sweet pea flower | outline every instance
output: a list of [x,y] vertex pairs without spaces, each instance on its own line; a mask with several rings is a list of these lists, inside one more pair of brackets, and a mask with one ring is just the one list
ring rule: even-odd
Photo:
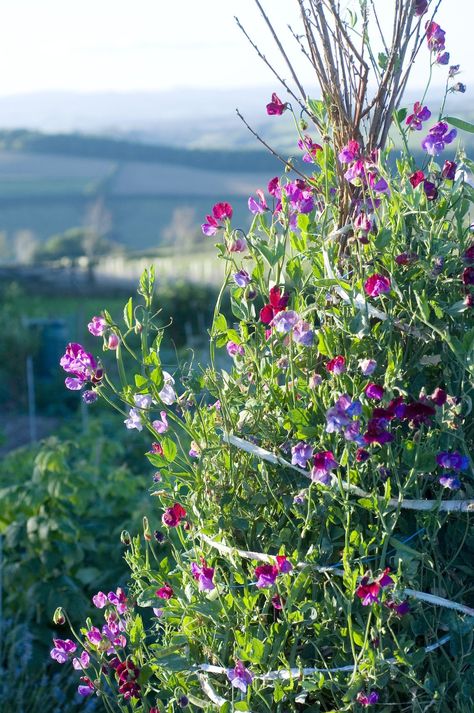
[[72,664],[75,670],[83,670],[87,669],[90,663],[90,656],[87,651],[83,651],[79,658],[75,656],[72,660]]
[[339,465],[335,460],[332,451],[326,451],[324,452],[319,452],[314,455],[313,461],[314,465],[311,471],[311,480],[325,485],[329,485],[331,481],[332,472],[331,471]]
[[426,13],[428,9],[428,0],[415,0],[415,15],[419,17]]
[[174,505],[166,509],[162,517],[163,524],[169,527],[177,527],[180,523],[186,516],[186,510],[178,503],[174,503]]
[[123,589],[117,588],[116,592],[109,592],[107,596],[108,596],[108,600],[112,605],[116,607],[118,614],[124,614],[127,610],[127,598]]
[[378,273],[374,273],[365,281],[364,286],[364,290],[368,296],[372,297],[376,297],[384,293],[390,292],[391,287],[391,283],[389,278],[383,275]]
[[130,408],[128,418],[124,420],[126,428],[130,430],[135,429],[141,432],[143,428],[142,418],[139,409],[135,408]]
[[257,577],[256,588],[268,588],[272,586],[275,582],[276,578],[279,573],[278,567],[270,564],[265,564],[255,567],[255,574]]
[[446,122],[440,121],[430,129],[428,134],[422,142],[422,147],[430,156],[437,156],[443,151],[446,145],[451,143],[457,137],[457,132],[454,128],[449,131],[449,127]]
[[327,420],[326,433],[340,432],[344,428],[350,427],[352,421],[352,417],[360,414],[362,409],[361,403],[358,400],[352,401],[346,393],[345,395],[340,396],[334,406],[329,408],[326,413],[326,422]]
[[162,599],[167,600],[171,599],[174,595],[174,591],[172,587],[167,583],[165,583],[165,585],[156,591],[156,596]]
[[163,371],[162,373],[164,381],[164,385],[159,393],[159,397],[162,402],[166,405],[172,405],[176,400],[177,396],[173,386],[175,382],[173,378],[167,371]]
[[435,184],[429,180],[425,179],[423,183],[423,189],[425,194],[428,201],[435,201],[438,196],[438,190]]
[[291,448],[292,458],[291,463],[305,469],[308,460],[312,457],[313,453],[313,447],[303,442],[300,442]]
[[260,321],[266,324],[270,324],[276,315],[282,310],[286,309],[289,299],[289,293],[280,290],[280,287],[274,285],[269,292],[269,303],[262,308],[260,312]]
[[280,574],[287,574],[293,570],[293,566],[290,562],[285,555],[276,555],[277,568]]
[[339,161],[343,164],[347,164],[351,163],[359,157],[360,153],[360,146],[358,142],[354,140],[350,140],[347,145],[343,147],[338,156]]
[[367,461],[370,457],[370,453],[366,450],[362,448],[358,448],[356,454],[356,462],[358,462],[362,463]]
[[474,285],[474,266],[469,266],[471,267],[466,267],[463,272],[461,277],[463,284],[467,286],[472,285]]
[[107,604],[108,603],[107,596],[106,594],[101,591],[100,590],[97,594],[92,597],[92,601],[95,607],[99,608],[100,609],[104,608]]
[[91,390],[87,390],[83,392],[82,396],[82,400],[88,405],[92,404],[93,403],[98,399],[98,395],[96,391]]
[[282,115],[288,107],[287,103],[283,103],[277,95],[276,93],[272,93],[271,101],[266,106],[266,110],[268,115],[272,116],[277,115]]
[[400,254],[395,257],[395,262],[399,265],[405,266],[415,262],[418,258],[417,253],[405,252]]
[[105,318],[101,316],[93,316],[91,322],[87,326],[90,333],[94,336],[98,337],[103,335],[107,325]]
[[453,161],[447,160],[444,163],[442,171],[442,178],[446,180],[450,180],[454,181],[457,168],[457,164]]
[[345,357],[338,355],[326,363],[325,367],[328,372],[332,373],[337,376],[345,372],[346,368]]
[[463,261],[469,264],[474,262],[474,244],[473,242],[466,250],[463,255]]
[[416,170],[409,178],[409,180],[413,188],[416,188],[419,184],[424,182],[425,178],[425,176],[422,170]]
[[220,228],[223,227],[223,221],[232,219],[233,211],[232,206],[226,202],[221,202],[214,205],[212,210],[212,214],[206,216],[206,223],[202,224],[201,228],[203,233],[207,236],[214,236]]
[[227,245],[228,251],[232,253],[239,253],[244,252],[247,248],[247,242],[245,237],[241,236],[237,237],[234,235],[229,241]]
[[214,573],[214,568],[208,566],[205,559],[201,558],[201,566],[194,562],[191,563],[191,572],[194,578],[198,583],[198,587],[199,591],[211,591],[215,589],[215,585],[213,581]]
[[285,186],[285,191],[290,205],[293,211],[297,214],[306,214],[311,212],[314,208],[314,200],[311,187],[304,181],[300,179],[296,179]]
[[270,195],[277,199],[277,200],[281,198],[281,186],[279,177],[273,177],[269,182],[267,187]]
[[278,593],[276,593],[272,596],[271,600],[272,606],[273,604],[274,609],[278,611],[283,609],[284,602]]
[[369,376],[374,372],[377,367],[377,363],[375,360],[367,358],[359,361],[359,366],[361,373],[365,376]]
[[235,687],[242,691],[245,694],[249,685],[253,682],[253,676],[251,672],[245,667],[242,661],[237,660],[235,668],[227,670],[227,676],[233,687]]
[[447,473],[439,478],[440,484],[445,488],[451,490],[459,490],[461,487],[461,482],[456,473]]
[[389,421],[385,418],[372,418],[368,420],[367,430],[363,437],[364,443],[369,444],[378,443],[376,444],[382,445],[390,442],[394,440],[394,436],[385,429]]
[[438,52],[436,59],[436,64],[441,65],[448,65],[449,63],[450,57],[450,53],[448,52]]
[[431,116],[431,112],[426,106],[422,106],[420,102],[416,102],[413,109],[413,113],[407,117],[406,121],[406,125],[412,130],[416,130],[418,131],[422,129],[422,123],[428,120]]
[[292,335],[295,342],[303,346],[311,346],[314,340],[314,333],[312,329],[310,324],[302,319],[300,319],[295,325],[293,329]]
[[165,411],[160,411],[161,420],[155,420],[152,422],[152,426],[157,433],[162,434],[168,431],[169,427],[169,424],[167,419],[167,415]]
[[54,647],[50,652],[50,657],[55,660],[60,664],[65,664],[68,660],[70,655],[76,651],[77,647],[73,641],[69,639],[64,640],[58,639],[53,639]]
[[243,269],[238,272],[233,274],[233,278],[238,287],[244,288],[250,283],[251,279],[249,273]]
[[70,390],[81,390],[87,381],[95,384],[101,381],[103,374],[102,369],[99,368],[92,354],[86,352],[80,344],[76,343],[69,343],[66,348],[65,354],[60,358],[60,366],[67,372],[74,376],[65,378],[65,385]]
[[389,601],[384,604],[388,608],[398,616],[402,617],[409,613],[411,607],[410,607],[409,601],[405,600],[399,603],[395,601]]
[[468,469],[469,465],[469,460],[467,456],[462,456],[459,452],[455,451],[444,451],[437,454],[436,459],[437,464],[442,468],[458,470],[464,471]]
[[376,691],[372,691],[368,694],[364,692],[360,691],[357,695],[356,700],[357,702],[362,704],[363,706],[367,706],[378,703],[379,699],[379,695]]
[[362,601],[362,606],[367,606],[379,602],[379,594],[383,588],[393,585],[394,583],[393,579],[389,576],[390,569],[386,568],[377,578],[373,579],[366,575],[362,578],[360,583],[356,590],[356,594]]
[[269,210],[267,205],[263,191],[260,189],[256,190],[256,194],[259,200],[255,200],[251,195],[248,200],[248,207],[250,212],[255,215],[264,213]]
[[80,678],[81,684],[78,685],[77,691],[80,696],[85,697],[90,695],[94,693],[95,689],[93,683],[90,678],[84,676]]
[[299,139],[297,144],[299,149],[305,152],[302,158],[304,162],[310,163],[315,161],[317,157],[317,153],[322,150],[322,146],[314,142],[309,136],[305,135],[303,139]]
[[97,627],[91,627],[91,629],[86,632],[86,636],[92,645],[96,646],[102,642],[102,635],[100,631]]
[[271,324],[277,332],[283,333],[287,333],[300,321],[300,317],[295,311],[289,310],[284,310],[277,313],[271,322]]
[[433,52],[438,52],[445,49],[445,33],[437,23],[430,21],[432,22],[427,22],[425,27],[426,31],[426,36],[429,49]]
[[447,392],[443,389],[439,387],[436,387],[430,397],[430,400],[438,406],[441,407],[446,403],[447,397]]
[[367,398],[375,400],[381,400],[384,395],[384,391],[383,387],[374,383],[370,383],[365,387],[364,391],[367,397]]

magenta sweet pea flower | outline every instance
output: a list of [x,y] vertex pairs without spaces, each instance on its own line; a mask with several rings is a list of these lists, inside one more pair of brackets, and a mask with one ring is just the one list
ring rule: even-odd
[[338,465],[331,451],[327,451],[323,452],[319,452],[314,455],[313,461],[314,465],[311,471],[311,480],[326,485],[330,484],[332,475],[331,471],[337,467]]
[[277,95],[276,93],[272,93],[271,101],[266,106],[267,114],[271,116],[276,115],[282,115],[288,107],[287,103],[283,103]]
[[378,400],[377,401],[382,399],[384,395],[384,391],[383,387],[374,383],[370,383],[365,387],[364,391],[368,399]]
[[354,140],[350,140],[347,145],[343,147],[338,156],[340,163],[344,164],[348,164],[353,162],[359,157],[360,153],[360,146],[358,142]]
[[289,299],[289,293],[283,291],[277,286],[273,286],[269,292],[269,303],[264,306],[260,311],[260,321],[265,324],[270,324],[276,315],[287,307]]
[[285,555],[276,555],[277,568],[280,574],[287,574],[293,570],[293,566],[290,562]]
[[65,354],[60,358],[60,366],[68,373],[73,374],[73,377],[66,378],[65,383],[66,387],[71,390],[81,390],[87,381],[96,384],[101,381],[103,374],[102,369],[99,368],[92,354],[86,352],[80,344],[76,343],[69,343],[66,348]]
[[372,705],[378,703],[379,699],[379,694],[375,691],[371,691],[370,693],[366,693],[361,691],[357,694],[356,701],[364,706]]
[[198,583],[198,589],[201,591],[211,591],[215,589],[215,585],[213,581],[214,573],[214,568],[208,566],[205,559],[201,557],[201,566],[194,562],[191,563],[191,572],[194,578]]
[[445,33],[437,23],[432,21],[426,23],[426,36],[429,49],[433,52],[439,52],[445,49]]
[[389,576],[390,569],[386,568],[377,578],[371,579],[368,575],[364,576],[356,590],[356,594],[362,601],[362,606],[367,606],[379,602],[379,595],[382,589],[383,589],[394,584],[393,578]]
[[315,161],[317,157],[318,152],[322,150],[322,146],[314,142],[309,136],[305,135],[303,139],[299,139],[297,144],[299,149],[305,152],[302,158],[303,162],[311,163]]
[[91,322],[87,326],[90,333],[94,336],[98,337],[103,335],[107,325],[105,318],[101,316],[93,316]]
[[454,182],[457,168],[457,165],[455,161],[445,160],[442,171],[442,178],[446,180],[453,180]]
[[302,468],[305,468],[308,460],[312,457],[313,451],[313,447],[303,442],[300,442],[291,449],[292,454],[292,458],[291,462],[293,465],[297,465]]
[[424,182],[425,180],[425,176],[422,170],[416,170],[409,178],[409,180],[413,188],[416,188],[419,184]]
[[422,147],[430,156],[437,156],[443,151],[446,145],[451,143],[457,137],[457,132],[454,128],[449,131],[449,127],[446,122],[440,121],[430,129],[428,134],[422,142]]
[[311,212],[314,208],[314,200],[311,187],[306,182],[301,179],[297,179],[285,185],[285,191],[291,208],[295,214],[306,214]]
[[163,524],[169,527],[177,527],[180,523],[186,516],[186,510],[178,503],[174,503],[174,505],[166,509],[162,517]]
[[327,371],[336,375],[340,375],[346,371],[346,364],[345,359],[342,355],[338,355],[326,363],[325,367]]
[[389,278],[383,275],[378,273],[374,273],[365,281],[364,285],[364,289],[367,295],[371,297],[377,297],[382,294],[390,292],[391,287],[391,283]]
[[156,592],[156,596],[162,599],[167,600],[171,599],[173,597],[174,593],[172,586],[167,583],[165,583],[165,585],[157,590]]
[[422,106],[420,102],[416,102],[413,109],[413,113],[407,117],[406,121],[406,125],[412,130],[416,130],[418,131],[422,129],[422,123],[428,120],[431,116],[431,112],[426,106]]
[[67,662],[71,654],[75,652],[77,648],[76,644],[72,640],[68,639],[64,640],[58,639],[53,639],[54,647],[50,652],[50,655],[52,659],[56,660],[59,664],[63,664]]
[[251,195],[248,200],[248,207],[250,212],[255,215],[264,213],[269,210],[267,205],[263,191],[259,189],[255,191],[259,200],[255,200]]
[[160,411],[161,420],[155,420],[152,422],[152,426],[157,433],[161,434],[167,432],[169,428],[169,424],[167,419],[167,415],[165,411]]
[[227,670],[227,676],[233,687],[235,687],[242,691],[245,694],[249,685],[253,682],[253,676],[251,672],[245,667],[242,661],[237,660],[235,668]]
[[274,585],[276,578],[279,573],[278,567],[270,564],[265,564],[255,567],[255,574],[257,578],[256,584],[257,588],[268,588]]
[[389,421],[385,418],[372,418],[368,420],[367,430],[362,438],[365,444],[372,444],[376,443],[382,445],[390,442],[394,440],[394,436],[385,429]]
[[223,227],[223,221],[232,219],[233,211],[232,206],[226,202],[221,202],[214,205],[212,210],[212,214],[206,216],[206,222],[201,227],[203,233],[207,236],[214,236],[220,228]]
[[464,269],[461,277],[463,284],[467,286],[474,285],[474,268],[473,266],[469,266]]
[[112,605],[116,607],[118,614],[124,614],[127,610],[127,598],[125,593],[123,589],[117,588],[116,592],[109,592],[107,596],[108,596],[108,600]]

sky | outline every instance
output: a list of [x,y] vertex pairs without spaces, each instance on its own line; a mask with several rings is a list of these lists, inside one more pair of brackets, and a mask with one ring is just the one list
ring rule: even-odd
[[[5,0],[0,5],[0,96],[42,91],[63,90],[83,92],[110,91],[142,91],[193,87],[220,88],[271,86],[276,83],[236,26],[234,15],[238,15],[245,27],[270,58],[277,54],[253,0],[120,0]],[[458,78],[474,88],[474,75],[472,57],[472,29],[474,25],[474,0],[444,0],[437,20],[447,32],[447,49],[451,51],[451,63],[462,64],[465,72]],[[288,38],[287,46],[294,46],[285,24],[296,20],[296,0],[261,0],[284,37]],[[413,85],[421,85],[426,74],[429,53],[424,52],[412,81]],[[446,69],[436,68],[435,84],[444,81]],[[395,0],[375,0],[382,8]],[[302,70],[304,75],[310,80],[309,71]]]

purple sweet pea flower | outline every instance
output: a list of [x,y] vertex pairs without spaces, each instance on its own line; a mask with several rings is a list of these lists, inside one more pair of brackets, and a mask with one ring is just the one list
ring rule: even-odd
[[413,109],[413,113],[407,117],[406,121],[406,125],[412,130],[418,130],[418,131],[422,129],[422,122],[427,121],[431,116],[431,112],[426,106],[422,106],[420,102],[416,102]]
[[322,146],[314,142],[309,136],[305,135],[303,139],[299,139],[297,143],[299,149],[305,152],[302,158],[303,162],[311,163],[315,161],[317,157],[317,153],[322,150]]
[[244,288],[250,283],[251,279],[249,273],[243,269],[233,275],[233,278],[235,282],[240,288]]
[[242,356],[245,354],[245,350],[243,346],[232,341],[228,341],[226,345],[226,349],[229,356],[232,357]]
[[410,612],[410,606],[409,601],[405,600],[399,603],[395,601],[390,601],[385,603],[385,606],[395,613],[397,615],[401,617],[404,616]]
[[73,641],[69,639],[64,640],[58,639],[53,639],[54,647],[50,652],[51,658],[55,660],[60,664],[65,664],[68,660],[70,655],[76,651],[77,647]]
[[457,164],[454,161],[446,160],[444,163],[442,171],[442,178],[446,180],[453,180],[454,182],[457,168]]
[[119,587],[115,592],[108,592],[108,598],[109,602],[116,607],[118,614],[124,614],[127,610],[127,598],[124,590]]
[[214,568],[208,567],[205,560],[201,558],[201,566],[194,562],[191,563],[191,572],[194,578],[198,583],[198,587],[199,591],[211,591],[215,589],[215,585],[213,581],[214,573]]
[[440,65],[448,65],[449,63],[450,57],[450,53],[448,52],[439,52],[437,55],[436,59],[436,63]]
[[167,419],[167,415],[165,411],[160,411],[161,420],[155,420],[152,422],[152,426],[157,433],[161,434],[166,432],[169,428],[169,424]]
[[102,640],[102,635],[100,631],[97,627],[92,627],[91,629],[86,632],[86,635],[91,644],[95,645],[99,644]]
[[310,324],[302,319],[300,319],[296,324],[293,329],[293,338],[295,342],[303,346],[311,346],[314,340],[314,333],[312,329]]
[[449,469],[459,470],[463,471],[468,469],[469,463],[469,459],[465,456],[456,451],[451,452],[445,451],[437,454],[436,459],[438,465],[444,468]]
[[79,684],[77,691],[80,696],[85,697],[90,695],[95,692],[94,686],[91,680],[87,677],[81,677],[82,684]]
[[297,213],[301,213],[303,214],[310,213],[314,208],[314,200],[312,196],[311,188],[306,183],[300,179],[296,179],[295,181],[288,183],[285,187],[285,191],[292,209]]
[[83,670],[87,669],[90,663],[90,657],[87,651],[83,651],[79,658],[75,656],[72,660],[72,664],[75,670]]
[[272,587],[275,582],[276,578],[279,573],[278,567],[270,564],[263,564],[255,568],[255,574],[257,577],[256,587],[260,589]]
[[239,253],[244,252],[247,248],[247,242],[245,238],[241,236],[242,237],[236,237],[234,236],[227,244],[228,251],[232,253]]
[[369,383],[364,390],[367,398],[372,399],[377,401],[382,399],[384,395],[384,391],[383,387],[374,383]]
[[456,473],[447,473],[439,478],[439,481],[442,486],[450,490],[459,490],[461,486],[461,482]]
[[360,421],[356,419],[357,420],[352,421],[348,426],[343,429],[344,437],[346,440],[357,443],[359,445],[363,445],[364,441],[360,433],[361,427]]
[[356,701],[360,703],[364,706],[367,706],[378,703],[379,699],[379,695],[375,690],[367,694],[361,691],[357,694]]
[[248,686],[252,684],[253,677],[252,673],[247,669],[245,667],[242,661],[237,660],[235,668],[227,670],[227,676],[232,685],[240,690],[245,694]]
[[289,310],[283,310],[278,313],[273,319],[271,323],[277,332],[283,333],[287,333],[300,321],[300,317],[295,311]]
[[419,17],[426,13],[428,9],[428,0],[415,0],[415,15]]
[[96,391],[91,390],[87,390],[83,392],[82,396],[82,400],[88,405],[89,405],[93,403],[98,399],[98,395]]
[[422,142],[422,147],[429,155],[434,156],[439,155],[444,149],[446,145],[451,143],[457,137],[457,131],[453,128],[450,132],[447,122],[440,121],[430,129],[428,134]]
[[93,316],[91,322],[87,326],[90,333],[94,336],[98,337],[103,335],[107,325],[105,318],[101,316]]
[[438,196],[438,190],[435,183],[425,179],[423,182],[423,189],[425,194],[428,201],[435,201]]
[[445,33],[438,24],[432,21],[426,24],[426,36],[429,49],[433,52],[439,52],[445,49]]
[[348,395],[345,394],[340,396],[335,405],[327,410],[326,415],[327,426],[325,431],[329,433],[338,432],[351,425],[353,416],[361,414],[361,404],[358,400],[352,401]]
[[134,402],[136,406],[140,409],[146,410],[149,409],[152,403],[152,399],[151,395],[147,394],[135,394],[134,397]]
[[291,449],[292,454],[292,458],[291,462],[293,465],[297,465],[302,468],[305,468],[308,460],[312,457],[313,453],[313,447],[303,442],[300,442]]
[[360,151],[360,146],[358,142],[352,139],[347,145],[343,147],[338,156],[340,163],[346,164],[351,163],[358,158]]
[[248,202],[248,207],[250,212],[255,215],[262,214],[269,210],[266,201],[263,191],[260,189],[256,190],[256,194],[259,200],[257,201],[253,196],[249,197]]

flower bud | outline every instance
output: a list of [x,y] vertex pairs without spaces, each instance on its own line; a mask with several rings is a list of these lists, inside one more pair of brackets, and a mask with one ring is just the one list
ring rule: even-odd
[[120,537],[121,543],[127,546],[131,545],[131,537],[128,531],[124,530],[123,530]]
[[306,131],[308,128],[308,124],[306,120],[302,119],[301,119],[299,123],[300,127],[300,128],[302,131]]
[[143,531],[144,539],[147,541],[151,541],[152,539],[151,531],[150,530],[148,518],[145,515],[143,518]]
[[57,607],[55,611],[53,616],[53,620],[54,624],[59,625],[63,625],[66,621],[64,613],[62,607]]
[[114,332],[111,332],[108,339],[108,343],[107,345],[109,350],[116,350],[119,344],[119,339],[118,335]]

